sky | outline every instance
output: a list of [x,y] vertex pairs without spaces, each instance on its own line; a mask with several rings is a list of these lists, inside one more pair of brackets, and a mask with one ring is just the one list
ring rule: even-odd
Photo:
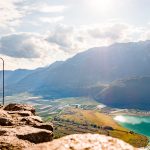
[[142,40],[150,40],[150,0],[0,0],[0,55],[5,61],[5,68],[10,70],[19,69],[33,69],[40,67],[47,66],[56,61],[64,60],[90,48],[110,45],[117,42],[134,42]]

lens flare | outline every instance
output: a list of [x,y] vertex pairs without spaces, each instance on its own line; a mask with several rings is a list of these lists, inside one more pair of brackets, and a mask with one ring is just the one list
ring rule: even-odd
[[113,119],[119,122],[126,122],[126,118],[122,116],[117,116]]

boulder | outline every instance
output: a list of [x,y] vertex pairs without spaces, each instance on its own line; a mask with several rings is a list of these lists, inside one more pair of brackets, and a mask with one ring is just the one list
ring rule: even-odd
[[137,150],[139,149],[135,148],[128,144],[122,141],[121,140],[106,136],[97,134],[74,134],[76,135],[71,135],[55,140],[54,140],[51,142],[40,144],[39,144],[24,150]]
[[32,106],[25,104],[9,104],[5,106],[4,109],[4,110],[11,111],[28,111],[33,112],[31,113],[35,115],[35,108],[32,107]]

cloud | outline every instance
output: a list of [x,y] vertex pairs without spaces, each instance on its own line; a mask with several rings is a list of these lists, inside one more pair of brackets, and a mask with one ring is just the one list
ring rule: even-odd
[[[58,60],[64,60],[78,53],[79,52],[84,51],[88,49],[93,47],[97,47],[109,45],[118,42],[126,42],[133,41],[146,40],[150,38],[148,30],[149,30],[149,26],[145,27],[136,27],[129,24],[112,22],[111,23],[91,25],[75,26],[71,26],[62,24],[58,24],[53,26],[50,25],[49,30],[42,33],[43,34],[33,33],[14,33],[7,35],[1,37],[0,42],[0,54],[9,61],[14,63],[13,68],[18,68],[16,67],[22,68],[22,67],[26,68],[39,67],[46,65]],[[46,23],[48,18],[44,18],[47,20],[44,20]],[[6,64],[9,64],[8,68],[11,68],[9,63]]]
[[70,55],[61,50],[58,45],[48,43],[46,39],[45,41],[45,37],[38,34],[30,33],[15,33],[6,36],[3,36],[0,40],[0,57],[2,57],[5,59],[6,63],[5,67],[7,68],[5,69],[11,69],[24,68],[31,69],[48,65],[56,61],[57,60],[65,60],[65,59],[70,57]]
[[23,1],[21,0],[3,0],[5,1],[0,1],[0,28],[5,28],[7,26],[15,26],[19,24],[20,24],[20,17],[21,19],[24,15],[25,14],[21,11],[19,9],[17,6],[18,3]]
[[[42,4],[41,6],[40,4],[38,8],[38,6],[37,4],[37,8],[35,7],[36,10],[41,12],[48,13],[61,12],[63,12],[66,8],[66,6],[62,5],[55,5],[51,6],[53,5]],[[40,7],[40,10],[39,8]]]
[[31,13],[34,12],[51,13],[62,13],[67,7],[63,5],[51,5],[47,3],[43,2],[37,2],[39,3],[35,2],[29,5],[26,5],[22,8],[25,10]]
[[88,41],[87,37],[88,39],[86,32],[85,34],[83,33],[84,31],[80,29],[73,26],[69,26],[61,24],[60,24],[56,26],[51,30],[50,30],[48,35],[47,40],[49,43],[53,43],[58,45],[61,50],[62,48],[62,50],[71,54],[74,54],[86,48],[85,42]]
[[[31,21],[33,24],[33,21],[35,22],[34,24],[39,24],[39,19],[38,19],[39,17],[41,21],[47,23],[55,23],[60,21],[63,20],[64,16],[55,16],[51,16],[48,20],[48,15],[53,15],[53,13],[62,13],[67,7],[63,5],[51,5],[47,2],[45,1],[41,2],[37,1],[16,0],[3,0],[1,1],[0,2],[0,34],[1,36],[15,32],[23,23],[25,24]],[[32,21],[31,19],[32,17]],[[22,30],[24,30],[23,28]],[[32,29],[32,26],[31,27]],[[30,30],[30,27],[29,28]]]
[[40,21],[44,23],[56,23],[62,21],[64,18],[64,16],[59,16],[57,17],[43,17],[39,18]]
[[127,24],[121,23],[110,23],[106,24],[99,24],[95,25],[79,26],[78,27],[72,26],[63,25],[61,24],[56,26],[51,30],[50,31],[47,39],[49,43],[54,43],[60,46],[60,48],[69,53],[77,53],[77,52],[85,50],[89,48],[94,47],[100,46],[109,45],[116,42],[125,42],[132,41],[133,39],[133,33],[132,33],[134,29],[133,27]]
[[103,39],[107,39],[111,41],[117,41],[122,39],[125,40],[123,39],[128,38],[127,35],[128,31],[130,27],[128,24],[120,23],[107,23],[109,24],[104,24],[99,26],[95,26],[95,27],[88,30],[88,33],[94,38]]
[[59,25],[55,27],[54,30],[50,31],[50,33],[48,39],[49,42],[58,44],[60,46],[65,48],[70,47],[73,41],[72,40],[72,39],[74,35],[74,28],[72,27],[67,26],[63,25]]
[[35,34],[24,33],[20,33],[18,34],[13,34],[5,36],[3,36],[0,40],[0,53],[5,55],[17,58],[36,58],[41,57],[42,53],[42,51],[44,51],[48,44],[39,36]]
[[[146,30],[144,29],[139,28],[135,28],[132,26],[127,24],[119,23],[109,23],[107,24],[102,24],[83,26],[76,27],[74,26],[69,26],[61,24],[57,25],[50,29],[48,33],[46,32],[44,33],[42,37],[40,34],[26,33],[20,33],[10,34],[6,36],[3,36],[0,40],[0,53],[11,57],[20,58],[41,58],[46,55],[48,51],[53,50],[58,51],[62,51],[66,53],[71,56],[77,53],[85,50],[92,47],[96,47],[108,45],[118,42],[125,42],[141,40],[142,38],[146,39],[148,37],[149,33],[144,31]],[[44,18],[46,19],[42,21],[49,22],[49,18]],[[55,22],[58,19],[54,18]],[[136,34],[136,39],[135,37]]]

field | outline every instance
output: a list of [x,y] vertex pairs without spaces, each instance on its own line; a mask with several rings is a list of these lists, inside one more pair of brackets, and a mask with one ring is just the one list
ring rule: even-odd
[[56,139],[57,138],[58,138],[66,135],[78,133],[93,133],[104,134],[108,136],[110,136],[121,139],[132,145],[136,147],[145,147],[148,143],[148,141],[146,137],[135,133],[126,129],[122,127],[113,120],[110,116],[106,115],[94,110],[84,110],[79,108],[75,108],[69,107],[68,108],[64,110],[53,119],[52,121],[55,127],[54,134]]

